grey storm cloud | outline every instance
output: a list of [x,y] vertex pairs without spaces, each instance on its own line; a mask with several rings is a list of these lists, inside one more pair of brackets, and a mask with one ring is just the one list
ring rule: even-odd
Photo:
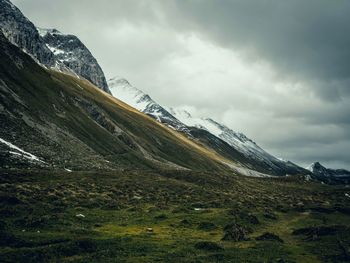
[[190,106],[197,114],[214,118],[237,130],[245,133],[274,155],[305,165],[314,161],[320,161],[332,167],[350,168],[350,62],[350,0],[306,0],[281,1],[277,0],[120,0],[62,0],[58,1],[36,0],[12,0],[37,26],[56,28],[64,32],[75,34],[89,47],[100,63],[108,77],[118,75],[126,78],[137,87],[147,92],[161,104],[168,106]]
[[325,98],[350,92],[350,15],[350,2],[345,0],[336,1],[318,0],[303,1],[303,0],[286,1],[266,0],[262,1],[242,0],[224,0],[220,1],[205,0],[201,1],[177,1],[168,6],[168,14],[172,14],[179,22],[178,26],[198,30],[204,35],[221,45],[245,50],[251,53],[253,59],[261,57],[266,58],[275,66],[283,77],[291,78],[292,77],[305,79],[309,81],[325,81],[318,85],[319,92],[324,92]]

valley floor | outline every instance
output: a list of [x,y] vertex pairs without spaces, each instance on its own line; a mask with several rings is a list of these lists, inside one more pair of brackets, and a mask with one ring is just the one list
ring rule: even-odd
[[350,262],[350,200],[348,196],[350,188],[329,186],[308,182],[301,178],[251,178],[232,175],[214,174],[186,171],[145,171],[101,172],[0,171],[0,262],[7,262]]

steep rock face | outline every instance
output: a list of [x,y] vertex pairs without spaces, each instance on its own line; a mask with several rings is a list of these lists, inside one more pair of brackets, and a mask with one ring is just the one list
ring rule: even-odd
[[29,168],[33,166],[39,168],[67,170],[110,170],[133,169],[138,170],[167,169],[184,170],[191,169],[205,171],[227,171],[226,167],[219,162],[221,156],[215,156],[210,152],[177,133],[166,128],[102,91],[85,79],[81,79],[49,69],[45,69],[37,64],[31,57],[16,46],[10,43],[0,31],[0,168]]
[[73,35],[62,34],[62,33],[55,29],[46,29],[38,28],[38,32],[44,41],[46,45],[54,55],[54,58],[58,61],[62,63],[71,70],[78,75],[83,77],[102,89],[107,92],[110,93],[104,74],[100,66],[97,61],[88,49],[79,39],[79,38]]
[[83,77],[110,94],[103,71],[93,56],[83,43],[76,37],[72,35],[64,35],[56,30],[38,30],[32,22],[26,18],[20,10],[8,0],[0,0],[0,29],[8,40],[20,48],[25,52],[30,55],[38,62],[48,67],[71,74]]
[[45,65],[51,67],[55,66],[55,61],[54,56],[50,50],[47,47],[37,31],[33,23],[28,20],[21,12],[18,8],[13,5],[9,0],[0,0],[0,28],[3,33],[8,40],[19,47],[27,53],[33,56],[36,60]]

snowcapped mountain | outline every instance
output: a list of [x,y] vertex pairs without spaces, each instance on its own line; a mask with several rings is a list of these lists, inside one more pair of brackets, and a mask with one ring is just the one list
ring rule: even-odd
[[104,74],[100,66],[97,61],[93,56],[86,46],[80,41],[78,37],[68,34],[64,34],[59,31],[55,29],[49,29],[37,28],[38,32],[44,41],[46,45],[53,54],[55,59],[70,69],[78,75],[83,77],[102,89],[107,92],[110,93]]
[[154,101],[151,97],[140,90],[131,85],[126,79],[118,77],[114,77],[108,81],[108,85],[112,95],[125,103],[146,114],[150,116],[160,122],[165,124],[169,127],[176,130],[188,133],[188,128],[176,118],[172,115],[164,108]]
[[108,84],[113,96],[128,104],[138,110],[148,115],[172,128],[181,132],[185,132],[187,136],[213,150],[228,159],[233,160],[250,169],[255,169],[260,172],[279,175],[302,173],[305,170],[290,162],[280,160],[269,154],[261,148],[254,142],[241,133],[236,132],[221,124],[209,118],[200,118],[194,117],[188,112],[182,109],[169,108],[168,110],[157,103],[148,95],[142,91],[134,87],[125,79],[117,77],[109,80]]
[[121,172],[127,169],[160,171],[158,169],[187,170],[214,172],[222,171],[227,173],[229,169],[220,162],[220,156],[210,153],[203,147],[194,144],[188,139],[162,127],[143,114],[139,114],[127,107],[123,107],[122,102],[116,100],[104,92],[100,92],[86,81],[57,72],[46,70],[21,49],[11,43],[0,30],[0,121],[1,125],[0,134],[0,170],[25,169],[44,169],[70,172],[80,170],[88,171],[105,170],[117,170]]
[[229,144],[233,147],[240,150],[244,154],[253,158],[269,161],[272,159],[276,160],[278,159],[269,154],[258,146],[255,142],[248,138],[242,133],[236,132],[232,130],[226,126],[217,122],[212,119],[208,118],[203,118],[193,117],[188,111],[178,108],[170,108],[170,113],[177,118],[182,122],[188,126],[191,126],[206,130]]
[[183,109],[179,108],[172,108],[168,111],[175,117],[188,126],[197,127],[197,128],[206,130],[217,137],[221,139],[248,158],[265,164],[269,166],[271,170],[280,169],[283,167],[295,168],[296,167],[293,163],[279,159],[275,157],[268,153],[260,147],[252,140],[248,138],[242,133],[236,132],[224,125],[217,122],[212,119],[208,118],[202,118],[194,117],[187,111]]
[[72,35],[65,35],[54,29],[37,29],[33,23],[25,17],[19,9],[8,0],[0,0],[0,29],[9,41],[20,48],[26,53],[30,55],[39,63],[47,67],[67,73],[80,76],[90,81],[105,91],[110,93],[107,84],[103,71],[93,56],[83,43],[76,37]]
[[318,180],[323,181],[327,183],[340,183],[338,182],[350,184],[350,171],[348,171],[344,169],[333,169],[327,168],[322,165],[318,162],[314,162],[316,163],[313,163],[309,166],[306,168],[311,172],[312,172],[314,178]]

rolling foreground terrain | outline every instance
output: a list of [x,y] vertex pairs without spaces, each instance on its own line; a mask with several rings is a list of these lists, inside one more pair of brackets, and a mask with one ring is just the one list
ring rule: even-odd
[[[288,162],[280,161],[269,155],[249,139],[211,120],[201,120],[223,129],[215,136],[209,129],[183,123],[153,101],[147,112],[142,112],[117,99],[119,86],[107,87],[102,71],[86,47],[75,36],[66,36],[54,30],[39,31],[7,0],[0,0],[0,152],[0,262],[280,262],[350,262],[350,203],[349,172],[342,170],[330,170],[316,163],[307,170]],[[130,91],[129,84],[124,81],[114,81],[119,85]],[[158,111],[162,121],[153,116]],[[236,145],[237,137],[241,138],[241,143]],[[62,45],[66,40],[73,45]],[[90,63],[88,69],[81,66]]]
[[349,262],[350,226],[350,211],[348,189],[325,186],[315,183],[306,182],[299,178],[279,178],[263,179],[202,172],[186,171],[71,172],[16,171],[1,171],[1,245],[0,254],[1,262]]

